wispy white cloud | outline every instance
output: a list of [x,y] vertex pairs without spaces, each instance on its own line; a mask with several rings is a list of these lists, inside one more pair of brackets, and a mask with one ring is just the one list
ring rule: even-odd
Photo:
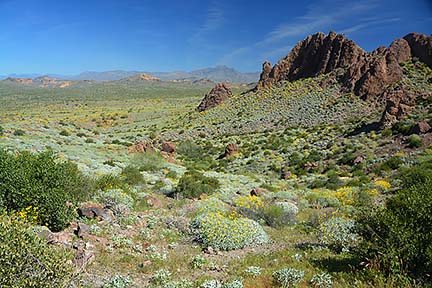
[[260,58],[266,59],[275,58],[275,57],[279,58],[285,56],[290,52],[293,47],[292,45],[286,45],[288,46],[283,46],[278,48],[263,52],[260,56],[261,56]]
[[222,56],[220,60],[219,59],[218,64],[230,65],[236,58],[247,53],[251,51],[252,47],[240,47]]
[[209,33],[216,31],[223,26],[226,20],[224,16],[223,10],[218,4],[214,2],[210,7],[207,12],[206,18],[204,22],[192,36],[189,40],[189,42],[196,43],[201,43],[205,42],[204,39]]
[[397,22],[401,20],[400,18],[388,18],[390,19],[386,19],[371,21],[366,21],[356,25],[340,30],[340,33],[344,33],[347,34],[351,33],[378,25],[386,24],[391,23]]
[[281,24],[268,34],[258,45],[264,45],[279,41],[290,37],[304,35],[330,28],[342,21],[369,11],[375,8],[378,4],[378,0],[362,0],[355,3],[338,0],[325,0],[309,5],[304,15],[294,18],[293,21]]

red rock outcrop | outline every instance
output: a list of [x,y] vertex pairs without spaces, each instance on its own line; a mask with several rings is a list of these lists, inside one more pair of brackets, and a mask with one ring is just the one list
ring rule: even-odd
[[288,55],[276,63],[272,68],[269,62],[264,62],[260,79],[255,89],[258,90],[267,87],[284,80],[293,81],[303,78],[314,77],[339,70],[342,75],[339,79],[344,90],[353,92],[364,99],[378,99],[389,87],[402,79],[403,73],[399,64],[406,61],[412,56],[418,57],[424,63],[432,67],[432,37],[416,33],[407,34],[403,39],[396,39],[388,48],[380,47],[368,54],[361,48],[342,34],[331,32],[327,35],[319,33],[309,36],[297,44]]
[[171,154],[175,152],[176,150],[176,145],[174,143],[167,141],[162,143],[161,151]]
[[204,111],[213,108],[225,101],[232,96],[232,92],[230,88],[227,83],[219,83],[207,94],[206,94],[204,98],[201,102],[197,108],[199,112]]
[[432,36],[427,36],[423,34],[415,33],[411,33],[405,36],[404,37],[404,38],[408,43],[411,49],[411,52],[412,56],[416,57],[421,61],[427,65],[432,69]]
[[233,156],[234,155],[238,154],[238,145],[233,143],[231,143],[227,145],[225,149],[224,154],[220,155],[218,159],[221,159]]
[[[387,101],[386,107],[381,120],[381,126],[387,126],[399,120],[413,108],[419,95],[408,90],[402,85],[397,86],[403,77],[403,71],[400,63],[406,62],[412,57],[416,57],[432,69],[432,36],[427,36],[423,34],[411,33],[400,39],[393,41],[389,47],[380,47],[372,52],[368,53],[343,35],[331,32],[327,35],[319,33],[309,36],[297,44],[286,57],[280,60],[272,67],[268,61],[264,62],[263,69],[255,90],[271,86],[284,80],[293,81],[303,78],[315,77],[324,74],[332,73],[330,79],[337,79],[345,92],[351,92],[365,100],[380,101]],[[322,81],[323,85],[327,85],[327,81]]]

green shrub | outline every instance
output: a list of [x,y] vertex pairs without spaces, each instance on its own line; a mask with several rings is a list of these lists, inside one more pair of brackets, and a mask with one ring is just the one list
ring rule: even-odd
[[295,204],[288,202],[277,202],[277,203],[269,205],[264,206],[262,209],[263,218],[268,226],[279,228],[286,225],[293,224],[296,220],[296,216],[298,212],[298,208]]
[[393,156],[378,166],[375,170],[378,171],[384,170],[385,171],[389,171],[398,169],[404,162],[403,161],[400,157],[394,156]]
[[70,162],[58,162],[55,156],[50,152],[35,154],[28,152],[22,152],[16,155],[10,154],[4,151],[0,151],[0,202],[7,211],[19,211],[31,206],[36,207],[38,212],[37,223],[41,225],[46,225],[53,230],[58,231],[64,228],[74,217],[74,209],[67,202],[73,203],[86,200],[92,192],[93,188],[92,183],[90,179],[81,174],[76,165]]
[[304,271],[299,270],[291,268],[283,268],[273,273],[273,281],[276,285],[276,287],[280,287],[285,288],[295,287],[303,280],[304,276]]
[[419,135],[414,134],[412,135],[410,135],[408,139],[408,143],[409,147],[414,148],[418,148],[422,146],[423,145],[422,140]]
[[355,232],[355,221],[351,219],[337,218],[331,218],[321,224],[319,228],[320,234],[320,241],[321,243],[338,252],[347,252],[357,244],[358,240],[358,236]]
[[1,125],[0,127],[0,136],[3,136],[4,134],[4,129]]
[[176,188],[176,193],[183,197],[190,198],[198,198],[201,194],[205,194],[209,195],[211,194],[220,187],[219,181],[215,178],[205,176],[201,173],[195,170],[190,170],[185,173],[180,179]]
[[408,169],[401,174],[402,188],[392,197],[386,201],[385,206],[373,210],[369,208],[359,215],[360,233],[364,240],[357,252],[363,257],[374,261],[380,269],[389,274],[403,274],[431,282],[431,278],[426,275],[432,275],[432,227],[429,223],[432,223],[432,169],[429,164]]
[[391,129],[392,129],[393,134],[399,134],[399,133],[404,135],[408,134],[411,128],[411,124],[406,122],[399,121],[394,124]]
[[254,246],[267,243],[269,239],[268,236],[258,223],[250,219],[227,217],[220,213],[209,213],[197,216],[191,223],[191,228],[196,240],[205,247],[211,246],[212,247],[219,250],[229,250],[240,249],[245,247]]
[[66,130],[63,130],[58,134],[62,136],[67,136],[65,137],[70,136],[70,132],[69,132]]
[[24,130],[18,129],[14,131],[13,135],[16,136],[22,136],[26,134]]
[[12,287],[16,288],[25,287],[64,287],[70,278],[72,269],[66,263],[71,255],[63,249],[56,246],[48,245],[45,241],[38,237],[30,225],[25,223],[17,216],[0,215],[0,287]]
[[130,287],[131,283],[132,285],[132,281],[129,277],[120,275],[115,275],[109,279],[104,283],[103,288],[125,288]]
[[196,159],[202,157],[203,153],[203,149],[200,146],[189,140],[186,140],[178,145],[177,149],[177,153],[180,155],[183,155],[187,157],[192,159]]
[[133,208],[134,204],[134,200],[131,196],[121,189],[110,189],[105,191],[101,190],[96,197],[98,202],[102,203],[108,208],[113,211],[115,215],[122,215],[128,212]]
[[161,155],[161,154],[157,152],[148,151],[143,153],[139,153],[135,155],[131,162],[131,166],[138,168],[141,171],[156,171],[161,169],[166,166],[166,163],[164,159]]
[[135,185],[140,184],[144,181],[143,175],[140,173],[139,169],[130,165],[123,168],[121,175],[125,178],[125,182],[131,185]]
[[120,188],[124,187],[124,183],[120,176],[119,176],[112,174],[107,174],[99,177],[96,181],[96,186],[95,188],[99,190],[106,190],[111,189]]

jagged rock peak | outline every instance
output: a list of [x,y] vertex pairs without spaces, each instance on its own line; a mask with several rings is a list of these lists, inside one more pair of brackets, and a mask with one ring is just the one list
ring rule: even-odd
[[432,35],[428,36],[424,34],[421,34],[414,32],[403,37],[403,39],[407,41],[411,49],[411,52],[412,56],[416,57],[421,61],[427,65],[432,69]]
[[295,46],[287,56],[277,62],[273,68],[269,67],[270,63],[266,61],[263,65],[263,71],[257,86],[257,89],[270,86],[275,83],[285,80],[293,81],[303,78],[313,77],[330,72],[338,68],[346,67],[364,57],[366,53],[363,49],[356,45],[353,41],[348,39],[342,34],[338,34],[331,32],[327,35],[321,32],[309,36],[295,45]]
[[216,106],[220,104],[232,96],[232,92],[228,84],[224,82],[223,83],[219,83],[207,94],[205,96],[197,108],[199,112],[207,110]]
[[348,39],[342,34],[331,32],[327,35],[320,32],[309,36],[297,44],[287,56],[277,62],[272,68],[269,62],[264,63],[260,79],[255,89],[258,90],[267,87],[284,80],[293,81],[303,78],[314,77],[336,71],[341,71],[342,77],[338,77],[343,89],[351,92],[365,99],[377,99],[392,85],[402,79],[403,73],[400,63],[407,61],[410,57],[414,56],[432,68],[432,36],[427,36],[423,34],[411,33],[400,39],[393,41],[389,47],[380,47],[368,54],[353,41]]

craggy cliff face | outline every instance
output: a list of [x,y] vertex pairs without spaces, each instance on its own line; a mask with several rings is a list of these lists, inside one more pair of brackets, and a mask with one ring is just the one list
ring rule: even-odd
[[404,38],[395,40],[388,48],[380,47],[372,52],[367,53],[353,41],[348,39],[342,34],[331,32],[327,35],[320,33],[314,34],[299,42],[286,57],[280,60],[272,67],[268,61],[264,62],[260,79],[254,90],[259,90],[285,80],[294,81],[303,78],[314,77],[324,74],[333,73],[344,89],[357,95],[366,100],[384,100],[388,101],[386,110],[383,115],[382,124],[385,125],[389,122],[393,122],[404,115],[415,100],[416,95],[411,95],[405,91],[403,85],[399,87],[392,87],[402,80],[403,72],[400,63],[404,62],[414,56],[432,68],[432,36],[415,33],[408,34]]

